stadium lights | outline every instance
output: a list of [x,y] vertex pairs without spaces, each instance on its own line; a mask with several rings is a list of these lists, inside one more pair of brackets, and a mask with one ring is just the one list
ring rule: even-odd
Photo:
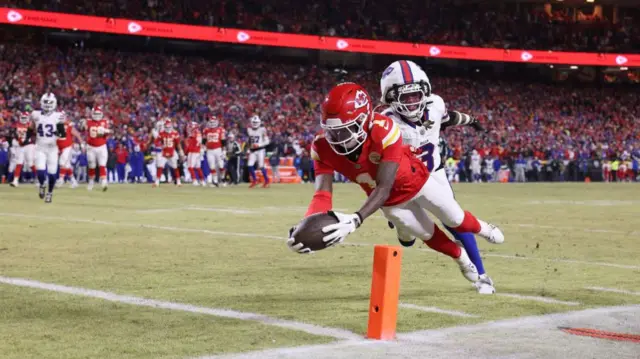
[[572,65],[574,66],[570,66],[570,69],[574,70],[578,69],[578,66]]
[[628,70],[628,67],[620,67],[620,71],[624,71]]
[[586,0],[587,3],[592,3],[596,0]]
[[554,68],[554,65],[549,65],[550,68]]

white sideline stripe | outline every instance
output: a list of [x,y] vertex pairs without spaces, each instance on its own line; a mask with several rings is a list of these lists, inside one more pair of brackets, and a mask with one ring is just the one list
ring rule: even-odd
[[361,336],[349,331],[343,329],[324,327],[316,325],[300,322],[275,318],[260,314],[254,313],[237,311],[228,309],[203,307],[173,302],[163,301],[131,296],[119,295],[114,293],[82,288],[46,283],[33,280],[0,276],[0,283],[17,286],[51,291],[55,292],[101,299],[113,302],[123,303],[132,305],[187,312],[248,321],[253,321],[268,325],[304,332],[315,335],[331,337],[341,339],[361,339]]
[[577,306],[582,304],[579,302],[568,301],[564,301],[546,297],[536,296],[523,295],[510,293],[497,293],[498,296],[513,298],[523,300],[528,300],[542,302],[552,304],[560,304],[572,306]]
[[525,257],[512,255],[490,254],[483,254],[483,256],[501,258],[521,260],[535,260],[556,262],[560,263],[579,264],[601,266],[617,268],[626,269],[640,269],[640,266],[620,264],[611,263],[603,262],[593,262],[576,260],[547,258]]
[[[448,335],[471,333],[490,333],[493,329],[516,328],[545,325],[557,326],[556,322],[549,324],[550,321],[564,321],[585,318],[590,318],[595,315],[604,315],[635,310],[640,310],[640,305],[628,305],[626,306],[602,307],[577,311],[561,312],[536,316],[531,316],[498,320],[468,325],[457,326],[439,329],[420,330],[406,333],[398,333],[396,341],[349,340],[326,344],[307,345],[290,348],[286,347],[260,350],[240,353],[235,353],[201,356],[196,359],[271,359],[294,358],[314,358],[316,353],[326,353],[336,349],[361,346],[378,346],[387,347],[387,357],[393,357],[392,349],[402,346],[408,342],[419,343],[437,343],[442,338]],[[407,352],[397,352],[398,357],[410,357]]]
[[142,214],[147,213],[165,213],[170,212],[181,211],[185,209],[181,207],[175,207],[173,208],[168,208],[152,209],[140,210],[136,210],[135,213],[138,213]]
[[400,303],[399,305],[401,308],[418,310],[419,311],[435,313],[448,315],[460,317],[474,318],[478,318],[478,315],[470,314],[461,311],[449,310],[439,308],[431,306],[421,306],[413,304],[407,303]]
[[185,210],[198,211],[219,212],[238,214],[255,214],[262,213],[262,212],[251,210],[242,209],[226,208],[193,207],[186,207]]
[[[285,237],[248,233],[218,231],[190,228],[150,225],[148,224],[113,222],[74,218],[47,216],[0,212],[0,217],[14,217],[44,220],[61,221],[81,223],[97,224],[135,228],[143,228],[174,231],[188,233],[201,233],[214,235],[233,236],[255,238],[262,238],[276,240],[285,240]],[[490,254],[482,254],[483,257],[491,257],[520,260],[531,260],[548,261],[562,263],[579,264],[638,270],[640,266],[609,263],[605,262],[593,262],[563,259],[524,257],[512,255]],[[374,246],[375,244],[368,243],[344,242],[339,246]],[[416,250],[434,253],[437,253],[432,250],[425,248],[419,248]]]
[[585,287],[585,289],[587,289],[595,291],[608,292],[624,294],[632,295],[636,296],[640,296],[640,292],[637,292],[619,289],[614,288],[594,287]]

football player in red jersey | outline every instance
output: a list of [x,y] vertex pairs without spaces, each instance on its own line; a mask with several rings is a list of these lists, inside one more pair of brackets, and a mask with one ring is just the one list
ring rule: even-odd
[[210,184],[217,186],[222,182],[225,176],[225,170],[224,161],[225,155],[223,149],[226,136],[224,128],[219,127],[219,122],[216,116],[211,116],[207,123],[207,127],[204,131],[204,138],[206,142],[206,154],[207,162],[211,170],[211,180]]
[[64,118],[64,125],[66,134],[66,138],[57,138],[57,145],[59,152],[59,177],[56,186],[58,187],[62,186],[68,177],[71,184],[71,188],[77,187],[77,182],[73,174],[71,163],[71,148],[73,144],[74,138],[81,144],[84,142],[79,133],[74,126],[73,122],[68,117],[64,111],[62,111]]
[[35,156],[34,133],[30,121],[30,115],[26,112],[18,112],[18,122],[13,125],[12,134],[13,141],[17,142],[18,146],[15,153],[16,157],[16,166],[14,172],[14,179],[10,185],[16,188],[19,184],[19,180],[23,167],[26,166],[31,169],[33,174],[35,175]]
[[187,164],[194,186],[198,186],[200,183],[198,179],[199,178],[203,186],[206,186],[206,182],[201,166],[202,158],[201,156],[203,139],[202,134],[198,125],[196,122],[192,122],[188,127],[186,133],[188,137],[186,141],[187,153]]
[[106,191],[108,187],[106,166],[108,158],[108,152],[106,143],[108,135],[112,132],[108,127],[108,122],[104,117],[103,109],[99,106],[94,106],[91,111],[91,118],[87,123],[87,151],[88,173],[89,181],[87,189],[91,191],[93,189],[97,166],[99,170],[100,181],[103,191]]
[[185,156],[180,141],[180,135],[173,127],[172,121],[170,119],[166,119],[164,123],[164,129],[160,132],[159,137],[161,139],[162,151],[158,157],[156,162],[157,168],[157,175],[156,180],[153,186],[158,187],[160,183],[160,179],[164,170],[164,166],[168,164],[171,169],[173,169],[173,174],[176,186],[181,186],[180,172],[178,166],[178,153],[181,158]]
[[[318,136],[311,145],[316,177],[315,186],[316,190],[306,215],[327,211],[338,220],[337,224],[325,226],[322,230],[326,235],[323,240],[329,246],[342,242],[347,235],[354,232],[364,220],[380,209],[388,220],[401,229],[424,241],[431,248],[449,256],[457,262],[465,278],[473,282],[478,281],[478,272],[465,251],[448,238],[427,215],[427,209],[449,226],[463,232],[471,232],[497,240],[504,235],[498,228],[478,219],[470,213],[450,204],[431,202],[425,194],[431,190],[428,170],[408,146],[404,146],[398,125],[392,120],[373,111],[370,97],[364,88],[354,83],[342,83],[333,88],[323,102],[321,124],[325,136]],[[369,197],[355,214],[345,214],[332,211],[332,185],[334,171],[340,172],[350,180],[359,184]],[[308,253],[312,251],[301,243],[294,244],[294,238],[289,238],[287,243],[292,250],[301,253]],[[291,228],[290,236],[295,229]]]

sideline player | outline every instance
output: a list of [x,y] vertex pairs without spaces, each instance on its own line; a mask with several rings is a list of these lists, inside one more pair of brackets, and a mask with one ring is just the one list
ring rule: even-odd
[[96,167],[98,167],[101,186],[103,191],[107,191],[108,185],[106,167],[108,156],[108,152],[106,143],[108,135],[112,132],[108,127],[108,121],[104,118],[104,114],[100,106],[94,106],[91,111],[91,120],[87,121],[87,151],[88,173],[89,178],[87,190],[91,191],[93,189],[96,175]]
[[257,186],[256,169],[260,168],[263,175],[264,181],[263,187],[265,188],[269,187],[269,179],[266,168],[264,165],[266,154],[266,148],[269,144],[269,140],[266,129],[261,124],[260,118],[256,115],[255,115],[250,118],[251,127],[247,130],[250,144],[248,159],[247,163],[251,180],[250,188]]
[[158,187],[160,184],[160,179],[166,165],[173,169],[173,174],[176,186],[181,186],[180,172],[178,166],[178,152],[181,158],[184,158],[184,153],[180,141],[180,136],[178,132],[174,130],[173,125],[171,120],[167,118],[164,122],[164,128],[159,134],[162,146],[162,152],[158,155],[156,163],[157,168],[156,179],[153,187]]
[[[469,212],[462,210],[453,199],[442,197],[435,200],[429,197],[430,193],[438,190],[438,183],[429,177],[428,169],[411,151],[409,146],[403,146],[399,127],[394,121],[373,111],[370,98],[365,89],[355,83],[344,83],[336,86],[329,92],[322,105],[323,114],[321,122],[325,135],[316,137],[312,145],[312,155],[316,172],[315,193],[306,215],[327,211],[338,219],[339,223],[326,226],[322,230],[326,235],[323,240],[330,246],[342,242],[347,235],[354,232],[365,220],[379,209],[383,210],[384,216],[403,232],[422,239],[429,247],[455,259],[466,279],[473,282],[478,280],[477,270],[464,251],[446,236],[427,215],[427,209],[447,224],[463,232],[473,232],[497,242],[504,241],[502,232],[496,227],[478,219]],[[358,183],[368,196],[361,208],[355,214],[344,214],[332,211],[332,187],[334,171],[340,172],[352,181]],[[299,253],[311,253],[301,242],[295,245],[292,237],[286,242],[291,249]]]
[[[56,177],[58,169],[58,154],[57,139],[65,137],[64,119],[62,113],[56,111],[57,103],[56,97],[51,93],[45,93],[40,99],[41,110],[32,112],[31,117],[34,123],[36,135],[35,148],[35,163],[39,185],[39,198],[45,199],[45,203],[51,203],[53,190],[56,182]],[[48,178],[48,192],[45,182]]]
[[71,184],[71,188],[76,188],[78,184],[76,179],[73,173],[71,157],[71,152],[74,138],[81,144],[84,142],[79,133],[74,126],[73,122],[68,117],[64,111],[62,111],[66,137],[57,139],[57,144],[59,152],[59,177],[55,187],[61,187],[68,177]]
[[[416,63],[402,60],[394,62],[386,68],[380,81],[381,95],[381,101],[390,107],[381,113],[392,119],[399,127],[405,144],[416,148],[419,158],[423,161],[430,173],[431,178],[435,179],[438,189],[427,195],[435,197],[445,196],[451,199],[450,203],[455,206],[459,206],[455,200],[454,195],[446,174],[443,161],[439,147],[441,130],[447,127],[465,125],[473,126],[477,130],[483,130],[475,118],[466,114],[455,111],[448,111],[442,98],[432,92],[432,87],[426,74]],[[447,229],[464,248],[478,270],[480,280],[473,284],[480,294],[490,294],[495,292],[492,280],[485,272],[483,263],[473,233],[460,233],[445,225]],[[403,246],[412,246],[415,242],[415,237],[407,233],[402,233],[398,227],[398,239]]]
[[187,166],[192,179],[193,186],[199,186],[198,176],[203,186],[206,186],[206,182],[201,166],[202,162],[201,153],[203,140],[201,131],[197,123],[193,121],[187,128],[186,132],[187,138],[186,142],[187,152]]
[[225,142],[226,134],[224,128],[219,126],[219,121],[216,116],[211,116],[203,133],[206,146],[206,156],[207,162],[211,171],[209,184],[217,187],[221,182],[225,187],[227,182],[223,182],[226,174],[226,169],[224,165],[224,161],[225,155],[223,149]]
[[[33,128],[30,122],[30,115],[26,112],[18,112],[18,122],[13,126],[12,133],[12,148],[14,148],[15,160],[14,178],[10,185],[13,187],[19,187],[19,179],[21,175],[23,167],[26,166],[32,170],[32,174],[36,175],[35,164],[35,146],[33,141],[34,133]],[[17,146],[14,146],[14,141],[16,142]]]

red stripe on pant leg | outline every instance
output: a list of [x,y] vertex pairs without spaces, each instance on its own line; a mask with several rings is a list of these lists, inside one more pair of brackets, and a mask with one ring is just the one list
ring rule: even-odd
[[475,233],[479,233],[481,229],[480,224],[475,216],[468,211],[464,211],[465,215],[462,223],[458,227],[452,228],[456,231],[462,233],[468,232]]
[[461,249],[454,242],[449,239],[445,233],[440,230],[438,226],[434,225],[434,233],[431,239],[422,241],[429,247],[438,252],[442,253],[455,259],[460,257],[461,253]]

